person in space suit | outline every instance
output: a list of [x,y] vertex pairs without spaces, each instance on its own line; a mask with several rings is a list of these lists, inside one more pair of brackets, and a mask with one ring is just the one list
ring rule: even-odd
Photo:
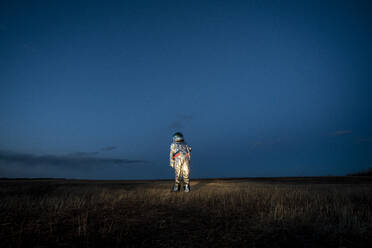
[[185,141],[182,133],[178,132],[173,135],[173,141],[170,147],[170,165],[175,171],[175,183],[173,189],[174,192],[179,191],[180,189],[181,178],[183,178],[184,188],[185,193],[190,191],[190,181],[189,177],[190,171],[190,166],[191,148]]

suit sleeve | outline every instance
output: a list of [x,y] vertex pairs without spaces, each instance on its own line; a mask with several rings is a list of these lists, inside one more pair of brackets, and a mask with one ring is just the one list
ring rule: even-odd
[[187,149],[190,154],[192,150],[192,147],[189,145],[187,145]]
[[174,160],[173,157],[175,148],[174,145],[175,144],[171,144],[170,148],[170,152],[169,156],[170,162],[171,164]]

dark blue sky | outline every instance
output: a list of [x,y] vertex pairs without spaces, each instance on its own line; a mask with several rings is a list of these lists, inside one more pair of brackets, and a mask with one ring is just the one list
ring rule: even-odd
[[0,1],[0,176],[24,177],[121,178],[125,179],[174,177],[168,165],[168,152],[171,136],[176,131],[181,131],[193,148],[191,177],[228,177],[340,175],[372,167],[372,104],[370,99],[372,78],[372,6],[370,1]]

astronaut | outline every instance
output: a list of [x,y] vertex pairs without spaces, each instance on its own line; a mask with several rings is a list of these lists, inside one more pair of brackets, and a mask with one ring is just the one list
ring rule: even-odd
[[190,181],[189,177],[190,171],[190,164],[191,148],[184,140],[182,133],[178,132],[173,135],[173,141],[170,147],[170,165],[175,171],[175,183],[173,189],[174,193],[175,192],[180,190],[180,186],[181,178],[183,178],[184,188],[185,193],[190,191]]

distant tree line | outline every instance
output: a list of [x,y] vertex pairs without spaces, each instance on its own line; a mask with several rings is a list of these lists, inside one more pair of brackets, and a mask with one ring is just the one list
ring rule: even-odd
[[351,173],[346,176],[372,176],[372,167],[371,167],[366,170],[359,172],[355,173]]

